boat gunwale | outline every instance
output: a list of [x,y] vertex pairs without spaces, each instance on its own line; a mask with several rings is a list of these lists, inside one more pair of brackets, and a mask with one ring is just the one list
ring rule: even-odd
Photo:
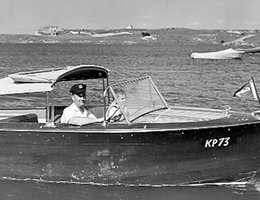
[[[136,125],[141,125],[144,127],[142,128],[131,128],[129,125],[128,128],[110,128],[98,129],[94,128],[86,129],[88,128],[86,127],[91,125],[77,126],[64,124],[64,126],[48,127],[47,127],[45,123],[37,123],[29,122],[23,123],[23,127],[25,125],[34,125],[38,124],[40,125],[37,130],[37,128],[29,128],[19,129],[22,127],[13,128],[0,128],[0,132],[34,132],[41,133],[45,132],[66,133],[73,133],[77,132],[81,134],[83,134],[81,133],[88,134],[117,133],[123,134],[136,133],[143,133],[168,132],[172,131],[176,132],[181,131],[206,130],[207,129],[230,128],[234,128],[242,126],[250,126],[259,125],[260,128],[260,121],[251,121],[249,122],[217,125],[201,126],[178,127],[174,128],[154,128],[148,127],[147,129],[147,124],[145,123],[135,124]],[[12,124],[17,124],[17,122],[11,122],[5,123],[7,122],[1,123],[0,121],[0,124],[9,124],[13,127]],[[176,125],[181,125],[188,124],[186,123],[170,123],[169,125],[175,124]],[[188,122],[189,125],[191,123],[193,124],[197,124],[200,122]],[[103,125],[100,123],[95,123],[95,125],[98,124]],[[164,124],[162,123],[153,123],[156,124]],[[118,125],[123,125],[121,124],[115,124]]]

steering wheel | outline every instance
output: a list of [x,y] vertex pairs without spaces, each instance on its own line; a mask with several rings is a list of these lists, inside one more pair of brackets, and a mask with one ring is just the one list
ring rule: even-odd
[[120,120],[123,115],[122,113],[114,116],[109,117],[107,120],[109,122],[116,122],[120,121]]

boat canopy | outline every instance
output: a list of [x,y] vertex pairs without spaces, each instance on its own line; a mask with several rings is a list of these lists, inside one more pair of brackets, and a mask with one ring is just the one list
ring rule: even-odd
[[17,94],[26,93],[45,92],[52,91],[53,89],[50,83],[15,83],[15,82],[12,78],[8,77],[5,78],[1,79],[0,80],[0,95]]
[[0,91],[0,95],[11,94],[23,93],[44,92],[52,91],[55,84],[62,81],[69,81],[80,80],[93,79],[108,78],[109,70],[101,66],[93,65],[80,65],[76,66],[69,66],[62,68],[58,68],[50,69],[35,71],[27,72],[23,72],[12,74],[7,77],[0,80],[0,84],[1,86]]

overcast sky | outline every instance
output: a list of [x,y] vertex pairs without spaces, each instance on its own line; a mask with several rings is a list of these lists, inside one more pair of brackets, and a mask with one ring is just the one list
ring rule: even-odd
[[198,29],[260,29],[260,0],[174,0],[0,0],[0,33],[18,34],[23,33],[27,33],[32,34],[44,26],[54,25],[63,28],[107,29],[120,28],[124,28],[131,24],[135,28],[142,28],[151,29],[176,27]]

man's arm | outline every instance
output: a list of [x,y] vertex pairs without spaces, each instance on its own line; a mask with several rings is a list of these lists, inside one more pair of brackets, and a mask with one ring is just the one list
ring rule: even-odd
[[102,122],[105,120],[102,118],[94,118],[80,117],[76,116],[71,118],[70,118],[68,122],[68,124],[77,125],[83,125],[90,124],[98,122]]

